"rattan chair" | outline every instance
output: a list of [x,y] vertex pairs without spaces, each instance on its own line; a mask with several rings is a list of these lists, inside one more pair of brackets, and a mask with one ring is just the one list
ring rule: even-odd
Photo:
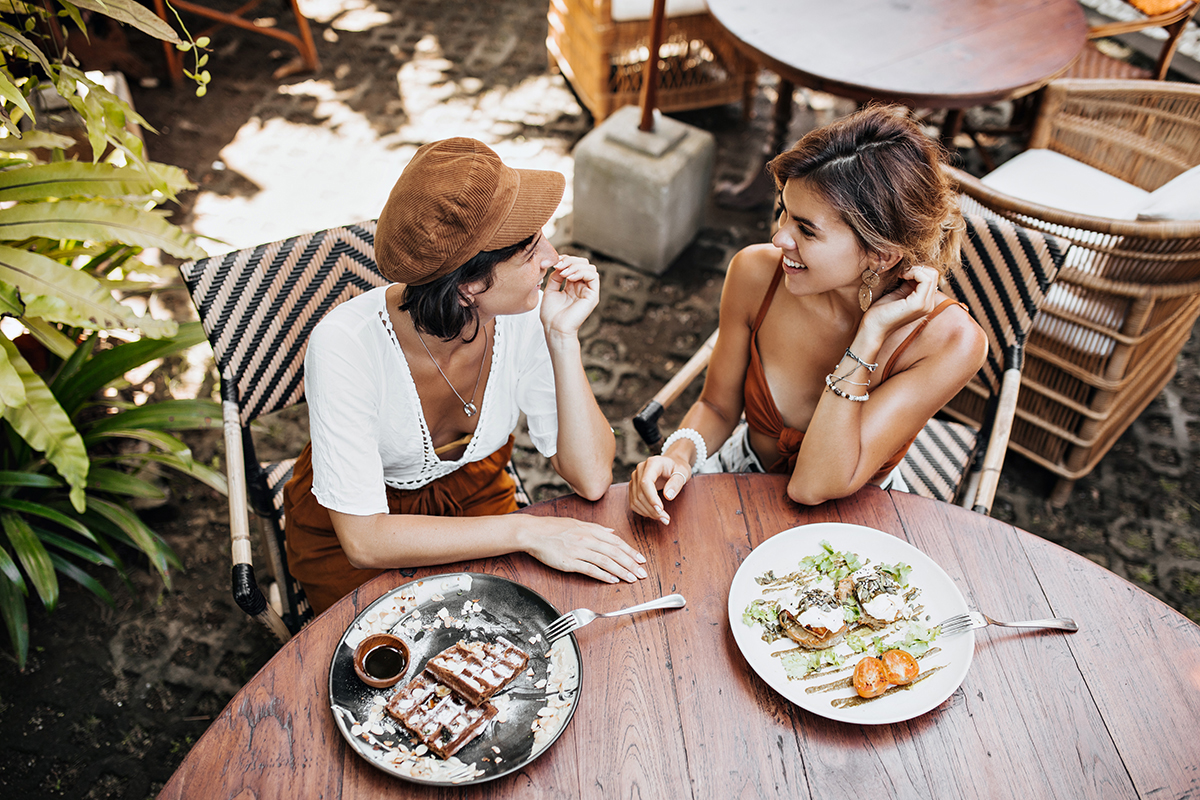
[[[1125,0],[1125,2],[1143,15],[1138,19],[1105,23],[1090,28],[1088,34],[1089,44],[1062,77],[1072,79],[1147,79],[1164,80],[1185,28],[1200,7],[1195,0]],[[1096,40],[1144,30],[1151,28],[1161,28],[1166,33],[1153,71],[1107,55],[1094,45]]]
[[[387,282],[376,267],[374,252],[374,220],[293,238],[183,264],[180,269],[213,350],[220,379],[230,510],[234,600],[284,642],[313,617],[302,587],[289,574],[284,543],[283,486],[290,478],[295,458],[274,462],[257,461],[251,426],[256,419],[303,401],[303,361],[308,338],[319,319],[340,303]],[[271,578],[265,594],[260,588],[252,563],[249,514],[252,509],[258,518]],[[508,469],[516,481],[519,506],[530,502],[510,462]]]
[[[645,18],[613,19],[613,0],[550,0],[548,14],[549,29],[546,44],[551,60],[560,69],[597,123],[619,108],[639,103],[645,63],[648,57],[649,11],[652,4],[647,1]],[[740,102],[747,113],[757,69],[755,63],[740,53],[730,37],[707,11],[673,16],[669,5],[663,27],[656,107],[666,113]]]
[[[1115,220],[1070,213],[1003,194],[961,171],[951,170],[964,196],[964,212],[994,214],[1026,227],[1062,236],[1074,245],[1030,337],[1019,406],[1009,447],[1060,476],[1050,501],[1058,506],[1066,502],[1075,480],[1089,473],[1122,433],[1174,375],[1177,354],[1188,339],[1200,310],[1200,221]],[[1048,86],[1029,147],[1049,148],[1150,192],[1200,162],[1200,86],[1170,82],[1132,81],[1059,81]],[[961,397],[953,412],[963,421],[978,421],[980,404]]]
[[[980,513],[990,513],[1005,455],[1011,423],[1017,404],[1024,343],[1039,309],[1066,256],[1067,243],[1053,236],[1026,230],[999,219],[967,216],[962,268],[947,276],[943,291],[966,305],[989,339],[988,360],[969,384],[984,400],[983,422],[972,425],[936,417],[925,425],[899,467],[911,492],[946,502],[955,501]],[[717,337],[715,332],[692,358],[633,418],[634,427],[652,450],[658,449],[661,439],[658,424],[665,408],[705,369]]]

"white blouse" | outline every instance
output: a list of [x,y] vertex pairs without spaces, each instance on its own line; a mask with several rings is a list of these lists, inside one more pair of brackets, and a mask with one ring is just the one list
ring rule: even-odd
[[309,409],[315,497],[326,509],[359,516],[388,512],[385,485],[400,489],[417,489],[471,462],[482,460],[501,448],[517,425],[521,412],[525,413],[531,439],[541,454],[549,458],[556,453],[558,428],[553,371],[538,310],[497,318],[490,374],[480,406],[478,426],[462,457],[454,461],[443,461],[436,454],[414,382],[386,310],[386,286],[376,288],[337,306],[315,326],[305,355],[305,391]]

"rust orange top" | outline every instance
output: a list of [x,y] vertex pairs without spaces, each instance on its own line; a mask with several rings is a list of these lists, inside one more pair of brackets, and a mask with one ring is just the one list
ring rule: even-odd
[[[758,433],[778,439],[779,458],[767,468],[770,473],[790,474],[794,470],[798,454],[805,432],[786,426],[770,392],[757,344],[757,335],[783,274],[782,265],[776,272],[762,302],[751,332],[751,353],[744,386],[745,415],[749,428]],[[886,381],[898,358],[931,320],[956,301],[948,299],[937,306],[902,342],[884,367],[879,383]],[[899,464],[916,437],[911,440],[886,461],[872,477],[870,483],[879,483]]]

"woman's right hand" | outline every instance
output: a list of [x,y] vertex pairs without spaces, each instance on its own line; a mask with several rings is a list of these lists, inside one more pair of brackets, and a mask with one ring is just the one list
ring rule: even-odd
[[628,484],[628,500],[630,510],[644,517],[653,518],[665,525],[670,523],[670,518],[663,506],[662,498],[673,501],[691,476],[691,469],[670,457],[658,455],[649,457],[635,468]]
[[632,582],[648,576],[643,565],[647,559],[623,540],[610,528],[569,518],[528,516],[522,521],[529,525],[522,549],[545,564],[559,570],[584,574],[604,582],[615,583],[621,580]]

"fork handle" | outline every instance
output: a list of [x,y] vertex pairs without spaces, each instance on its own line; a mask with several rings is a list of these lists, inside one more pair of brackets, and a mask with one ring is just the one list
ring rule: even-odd
[[597,615],[599,617],[612,617],[649,610],[669,608],[679,608],[684,606],[686,601],[683,595],[676,593],[627,608]]
[[1048,628],[1059,629],[1073,632],[1078,630],[1078,626],[1072,619],[1066,618],[1055,618],[1023,621],[1011,622],[1004,622],[985,617],[990,625],[1005,627],[1032,628]]

